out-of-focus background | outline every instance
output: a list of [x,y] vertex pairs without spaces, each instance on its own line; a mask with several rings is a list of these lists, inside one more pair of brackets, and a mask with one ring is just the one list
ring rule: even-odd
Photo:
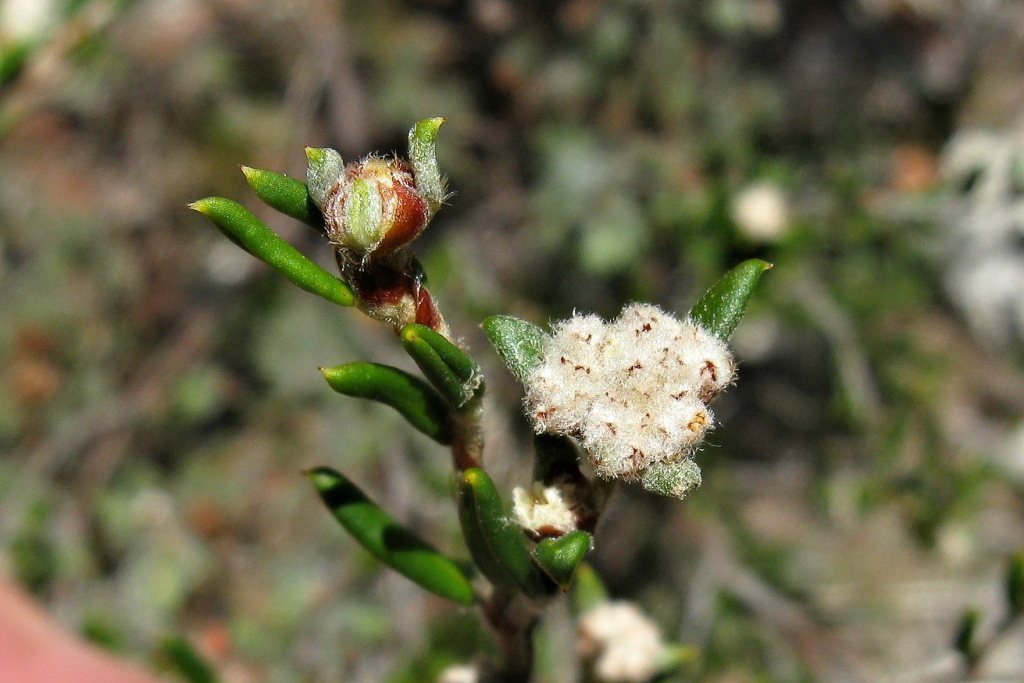
[[[487,366],[490,461],[505,487],[529,479],[528,430],[519,413],[519,389],[496,361],[476,325],[485,314],[510,313],[540,323],[580,309],[611,316],[628,300],[648,300],[681,312],[725,269],[750,256],[774,262],[734,340],[741,377],[714,408],[722,423],[698,458],[706,483],[683,503],[624,488],[600,525],[593,559],[614,595],[641,602],[669,638],[699,647],[703,656],[679,681],[946,681],[969,675],[952,647],[963,613],[977,607],[984,654],[970,676],[1024,678],[1024,631],[1006,623],[1002,588],[1009,557],[1024,543],[1024,3],[1013,0],[571,0],[560,2],[493,0],[297,0],[2,0],[0,18],[0,569],[38,596],[61,621],[102,646],[159,670],[164,637],[194,642],[228,682],[425,681],[488,645],[475,619],[382,568],[331,522],[300,472],[315,463],[341,468],[401,519],[447,550],[462,555],[449,496],[447,455],[387,410],[329,392],[316,367],[364,359],[410,367],[388,329],[299,291],[230,244],[185,203],[212,193],[240,200],[313,258],[329,265],[330,251],[312,232],[260,206],[237,171],[237,163],[304,175],[304,145],[337,147],[348,160],[370,151],[402,151],[408,126],[422,117],[446,116],[438,153],[455,195],[417,246],[449,322]],[[539,634],[541,681],[573,681],[573,636],[561,605]]]

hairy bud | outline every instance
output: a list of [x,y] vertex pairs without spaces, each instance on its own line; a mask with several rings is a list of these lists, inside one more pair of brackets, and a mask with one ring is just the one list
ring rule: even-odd
[[337,151],[327,148],[307,148],[307,183],[310,197],[323,214],[326,230],[332,242],[366,260],[389,256],[410,243],[424,230],[445,199],[445,180],[438,172],[434,144],[437,132],[444,118],[422,120],[411,129],[409,137],[410,162],[401,159],[372,156],[345,165]]
[[536,540],[543,538],[556,538],[577,529],[592,530],[597,515],[593,501],[593,496],[584,482],[579,482],[568,476],[562,476],[549,483],[533,482],[532,491],[518,486],[513,488],[513,515],[516,521],[528,535]]
[[[319,186],[314,194],[312,181],[310,195],[323,213],[326,231],[332,242],[339,246],[347,248],[364,258],[376,258],[388,255],[409,243],[425,229],[432,215],[429,203],[417,190],[411,166],[403,160],[369,157],[344,167],[342,175]],[[326,188],[321,195],[320,187]]]

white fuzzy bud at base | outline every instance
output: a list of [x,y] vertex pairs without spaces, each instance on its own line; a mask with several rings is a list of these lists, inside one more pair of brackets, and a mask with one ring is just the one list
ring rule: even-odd
[[572,492],[557,485],[547,486],[535,481],[531,492],[521,487],[514,487],[512,492],[513,504],[513,514],[518,524],[533,538],[551,537],[559,537],[578,528],[577,514],[573,510]]
[[643,614],[633,603],[622,601],[603,602],[584,613],[579,619],[579,649],[584,658],[591,662],[597,679],[603,683],[645,683],[657,674],[665,653],[665,647],[656,624]]

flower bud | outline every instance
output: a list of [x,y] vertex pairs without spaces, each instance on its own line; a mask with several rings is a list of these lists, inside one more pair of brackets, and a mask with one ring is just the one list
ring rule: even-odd
[[401,159],[372,156],[345,165],[336,150],[307,148],[307,184],[310,197],[323,214],[326,231],[332,242],[366,260],[388,256],[409,243],[423,231],[445,199],[445,182],[438,172],[434,143],[442,118],[422,120],[410,131],[409,144],[411,163]]
[[[374,258],[388,255],[410,242],[424,230],[432,216],[428,201],[418,193],[411,167],[403,160],[369,157],[361,161],[346,165],[340,178],[325,182],[322,175],[310,172],[310,195],[323,213],[327,234],[335,244],[349,249],[364,258]],[[310,154],[311,169],[315,162]]]
[[596,519],[596,513],[590,491],[585,485],[565,476],[548,484],[537,481],[533,482],[532,491],[518,486],[513,488],[513,517],[529,536],[535,540],[543,538],[557,538],[577,529],[592,530]]

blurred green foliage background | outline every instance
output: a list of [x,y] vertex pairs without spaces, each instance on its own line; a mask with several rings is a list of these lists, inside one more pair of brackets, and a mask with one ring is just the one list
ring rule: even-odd
[[[565,0],[384,0],[365,2],[238,0],[2,0],[0,15],[0,568],[38,595],[66,624],[111,649],[159,668],[161,639],[176,634],[195,644],[227,681],[421,681],[491,645],[475,619],[383,569],[336,528],[300,475],[307,466],[326,463],[347,471],[394,515],[460,556],[445,454],[386,410],[329,392],[316,367],[364,359],[411,368],[390,331],[293,288],[217,234],[184,204],[211,193],[237,199],[325,266],[332,256],[315,234],[259,205],[236,170],[239,163],[303,176],[305,146],[334,146],[347,160],[371,151],[403,150],[405,130],[417,119],[445,115],[438,155],[455,194],[417,248],[448,320],[488,369],[488,459],[505,485],[527,483],[528,428],[519,414],[519,389],[490,352],[476,323],[487,314],[510,313],[539,323],[585,309],[610,317],[628,300],[647,300],[682,312],[725,269],[750,256],[774,263],[735,339],[741,379],[715,406],[722,423],[699,458],[706,483],[684,503],[622,489],[599,528],[594,562],[614,593],[647,606],[667,636],[701,648],[702,658],[679,681],[955,680],[954,636],[963,610],[976,605],[989,632],[1007,611],[1000,592],[1008,557],[1024,544],[1024,128],[1024,6],[1010,0]],[[561,606],[540,632],[541,681],[572,681],[574,640]],[[1024,677],[1019,628],[995,639],[975,673]]]

